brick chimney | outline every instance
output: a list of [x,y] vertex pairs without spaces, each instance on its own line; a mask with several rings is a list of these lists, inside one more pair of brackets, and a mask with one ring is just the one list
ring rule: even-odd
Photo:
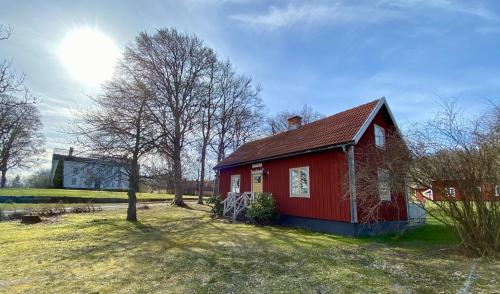
[[292,130],[300,128],[302,124],[302,117],[298,116],[294,116],[288,119],[288,130]]

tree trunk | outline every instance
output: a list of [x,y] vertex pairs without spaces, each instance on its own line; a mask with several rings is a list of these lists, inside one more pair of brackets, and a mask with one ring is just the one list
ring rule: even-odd
[[179,206],[184,206],[185,204],[183,200],[183,190],[182,175],[181,154],[180,150],[174,147],[173,161],[174,183],[175,195],[174,199],[173,204]]
[[133,160],[135,161],[131,164],[131,167],[129,179],[128,202],[127,217],[127,221],[137,221],[137,211],[136,204],[137,202],[136,193],[138,189],[139,176],[138,173],[138,165],[137,160]]
[[204,181],[205,173],[205,165],[206,157],[207,143],[204,142],[202,147],[201,154],[201,165],[199,181],[198,188],[198,199],[197,203],[199,204],[203,204]]
[[0,188],[5,188],[6,186],[7,180],[6,178],[7,170],[6,168],[2,168],[1,173],[1,177]]

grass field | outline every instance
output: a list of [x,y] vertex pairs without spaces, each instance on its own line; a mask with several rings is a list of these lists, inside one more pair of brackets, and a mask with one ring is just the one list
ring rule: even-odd
[[[41,196],[64,197],[73,197],[96,198],[122,198],[126,200],[127,196],[126,192],[99,191],[87,190],[54,189],[44,189],[22,188],[2,188],[0,191],[0,196]],[[173,199],[173,194],[145,193],[137,193],[138,200],[149,199],[164,199],[168,200]],[[183,196],[187,199],[194,199],[194,196]]]
[[[139,211],[139,223],[129,223],[123,220],[125,212],[121,210],[81,215],[68,215],[39,224],[29,226],[14,222],[0,223],[0,293],[67,293],[71,292],[98,293],[265,293],[274,292],[289,293],[354,293],[455,293],[467,278],[472,260],[458,253],[456,237],[437,222],[399,237],[367,238],[349,238],[279,227],[258,227],[242,224],[230,224],[223,221],[214,221],[209,218],[206,207],[193,204],[191,210],[166,206]],[[473,292],[489,293],[500,288],[500,262],[483,259],[478,267],[478,276],[472,287]]]

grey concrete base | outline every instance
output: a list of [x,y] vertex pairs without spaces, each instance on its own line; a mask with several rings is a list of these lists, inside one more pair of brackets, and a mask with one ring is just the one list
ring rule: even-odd
[[286,226],[290,226],[315,231],[347,236],[368,236],[381,235],[399,232],[407,228],[409,222],[405,221],[385,221],[367,225],[368,224],[357,224],[345,222],[324,220],[291,216],[282,215],[280,219],[280,224]]

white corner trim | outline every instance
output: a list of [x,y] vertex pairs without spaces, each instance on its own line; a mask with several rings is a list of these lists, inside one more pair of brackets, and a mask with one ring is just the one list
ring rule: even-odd
[[362,126],[358,131],[354,137],[354,143],[357,144],[361,138],[372,122],[375,117],[383,106],[385,105],[391,119],[398,133],[402,136],[402,134],[393,115],[387,102],[385,97],[381,97],[375,108],[372,111]]
[[348,170],[349,192],[350,207],[351,217],[351,223],[357,223],[358,221],[357,209],[356,192],[356,185],[355,166],[354,145],[350,145],[347,150]]

